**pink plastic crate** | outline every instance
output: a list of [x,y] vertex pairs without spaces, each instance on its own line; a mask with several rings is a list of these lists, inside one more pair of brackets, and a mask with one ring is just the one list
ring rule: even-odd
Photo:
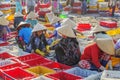
[[27,64],[30,66],[34,66],[43,65],[44,64],[51,63],[51,60],[49,60],[45,58],[38,58],[40,59],[36,59],[23,62]]
[[2,53],[0,53],[0,59],[5,59],[15,57],[15,56],[8,54],[10,53],[4,52]]
[[82,78],[81,77],[70,74],[63,72],[59,72],[57,73],[48,75],[46,76],[55,80],[82,80]]
[[27,61],[36,59],[40,58],[38,59],[42,58],[43,58],[43,57],[37,54],[33,53],[29,54],[26,55],[22,56],[21,56],[16,59],[20,59],[19,60],[24,62]]
[[71,68],[71,66],[67,66],[67,65],[55,62],[51,62],[53,63],[44,64],[42,65],[51,69],[58,70],[62,71],[60,70],[66,70]]
[[34,75],[30,74],[32,73],[29,73],[26,71],[20,68],[13,68],[15,69],[11,69],[3,71],[4,76],[3,79],[6,80],[29,80],[35,77],[34,76]]

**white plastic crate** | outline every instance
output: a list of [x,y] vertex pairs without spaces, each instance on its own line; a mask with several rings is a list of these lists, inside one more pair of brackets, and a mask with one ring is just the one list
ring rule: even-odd
[[38,77],[31,80],[53,80],[53,79],[43,76]]
[[101,77],[101,80],[120,80],[120,71],[116,71],[112,70],[114,71],[110,70],[104,70]]

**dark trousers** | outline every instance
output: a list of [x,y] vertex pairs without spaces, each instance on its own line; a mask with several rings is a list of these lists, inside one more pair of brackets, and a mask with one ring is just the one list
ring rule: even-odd
[[114,16],[115,8],[117,7],[113,6],[112,8],[112,12],[111,16],[113,17]]

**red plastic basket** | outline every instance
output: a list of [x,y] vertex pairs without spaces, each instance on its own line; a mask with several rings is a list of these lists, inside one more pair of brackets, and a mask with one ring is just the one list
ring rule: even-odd
[[40,4],[39,7],[42,8],[49,8],[51,6],[50,3],[45,3],[47,4]]
[[90,30],[91,29],[91,25],[89,24],[83,24],[79,23],[77,27],[77,30],[82,31]]
[[55,62],[51,62],[53,63],[44,64],[42,65],[51,69],[55,69],[53,70],[57,69],[61,71],[62,70],[66,70],[71,68],[71,66],[67,66],[67,65]]
[[2,42],[4,43],[0,43],[0,48],[1,46],[5,46],[9,45],[9,42]]
[[18,60],[25,62],[26,61],[30,61],[36,59],[40,58],[38,59],[42,58],[43,58],[43,57],[37,54],[33,53],[29,54],[26,55],[22,56],[21,56],[16,59],[20,59]]
[[8,54],[10,53],[4,52],[2,53],[0,53],[0,59],[5,59],[15,57],[15,56]]
[[70,74],[63,72],[59,72],[57,73],[48,75],[46,76],[55,80],[78,80],[83,79],[81,77]]
[[35,77],[34,76],[34,75],[31,74],[24,70],[20,68],[13,68],[15,69],[11,69],[3,71],[4,77],[3,79],[6,80],[29,80]]
[[39,11],[38,14],[40,16],[45,16],[47,12],[48,13],[51,11]]
[[11,35],[17,35],[17,31],[12,31],[14,32],[10,32]]
[[3,76],[2,71],[9,69],[15,68],[16,67],[20,67],[24,69],[29,68],[29,65],[25,64],[17,63],[13,63],[15,64],[12,64],[0,67],[1,72],[0,70],[0,76],[3,77],[4,75]]
[[30,66],[36,66],[46,64],[51,62],[52,61],[44,58],[38,58],[40,59],[36,59],[23,62],[27,64]]

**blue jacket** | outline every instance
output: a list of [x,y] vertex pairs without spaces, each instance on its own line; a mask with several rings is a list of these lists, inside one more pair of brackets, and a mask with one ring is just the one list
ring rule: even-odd
[[27,45],[29,43],[32,32],[32,29],[28,27],[23,27],[19,32],[18,36],[21,37],[22,37],[22,38]]

